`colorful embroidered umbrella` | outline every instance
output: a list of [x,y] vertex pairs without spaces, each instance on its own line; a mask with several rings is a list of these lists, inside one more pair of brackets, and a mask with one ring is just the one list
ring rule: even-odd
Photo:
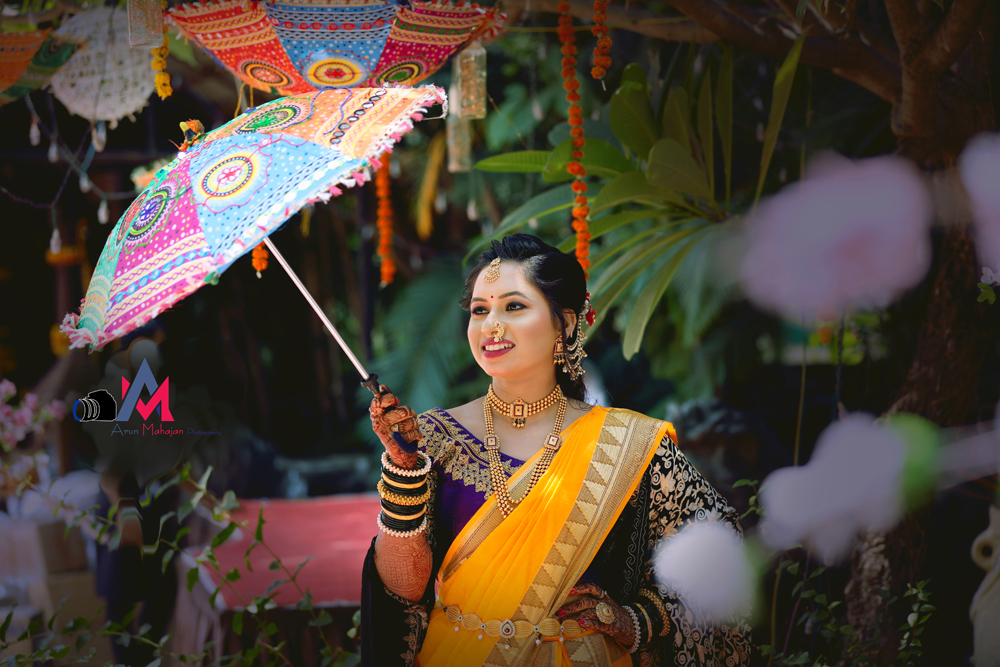
[[[0,33],[0,105],[15,101],[34,91],[46,86],[56,71],[66,63],[79,47],[76,43],[64,40],[60,37],[49,35],[49,31],[38,31],[31,33]],[[21,47],[11,44],[22,39],[26,36],[32,36],[32,46],[16,55],[14,50]],[[32,51],[27,62],[23,63],[23,56],[28,50]]]
[[140,326],[208,282],[212,282],[240,256],[250,251],[303,206],[340,193],[339,185],[350,187],[368,180],[368,170],[423,114],[427,105],[445,101],[444,92],[432,85],[419,88],[339,89],[282,98],[252,109],[220,128],[198,138],[191,131],[177,158],[160,170],[115,226],[98,261],[79,315],[67,314],[62,327],[74,347],[98,348]]
[[315,89],[377,86],[389,84],[411,86],[434,73],[465,44],[475,37],[498,32],[505,17],[496,8],[484,9],[475,4],[413,0],[405,6],[392,0],[276,0],[272,2],[248,2],[244,0],[225,0],[178,5],[167,10],[167,20],[211,54],[219,63],[249,85],[276,94],[295,94]]

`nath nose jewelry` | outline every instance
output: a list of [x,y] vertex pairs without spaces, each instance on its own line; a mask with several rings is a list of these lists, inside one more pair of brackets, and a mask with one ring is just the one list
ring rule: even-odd
[[499,320],[495,322],[495,327],[493,332],[493,336],[494,342],[499,343],[503,340],[506,330],[505,325]]

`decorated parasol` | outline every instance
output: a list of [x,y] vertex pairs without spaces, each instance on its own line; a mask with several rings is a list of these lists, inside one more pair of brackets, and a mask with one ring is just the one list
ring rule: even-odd
[[250,86],[277,94],[295,94],[317,89],[393,85],[412,86],[437,71],[462,47],[480,36],[490,36],[499,31],[505,16],[495,8],[483,8],[471,3],[432,2],[417,0],[404,4],[389,0],[277,0],[273,2],[225,0],[173,6],[164,15],[181,33],[199,44],[220,64]]
[[79,45],[71,41],[65,41],[60,37],[52,35],[50,29],[41,31],[0,33],[0,105],[15,101],[23,96],[48,84],[53,75],[75,52]]

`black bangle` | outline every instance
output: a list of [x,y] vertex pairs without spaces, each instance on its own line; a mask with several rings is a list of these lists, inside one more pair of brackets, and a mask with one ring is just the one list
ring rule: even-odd
[[640,625],[640,645],[645,644],[649,642],[654,635],[653,621],[646,607],[639,602],[635,602],[631,605],[636,608],[639,613]]
[[382,480],[382,484],[384,484],[385,488],[395,494],[407,497],[417,497],[426,493],[428,489],[426,482],[417,488],[407,489],[398,488]]
[[395,473],[382,466],[381,471],[385,478],[388,480],[403,484],[409,485],[426,479],[426,475],[415,477],[405,476]]
[[423,516],[417,519],[411,520],[398,520],[388,516],[384,512],[380,512],[380,517],[383,524],[390,529],[404,532],[414,530],[420,526],[424,520]]
[[421,503],[417,505],[399,505],[383,498],[381,501],[382,508],[394,514],[408,516],[420,514],[426,507],[426,503]]

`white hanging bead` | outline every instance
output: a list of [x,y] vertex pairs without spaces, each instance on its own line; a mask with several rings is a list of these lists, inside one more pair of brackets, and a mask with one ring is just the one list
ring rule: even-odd
[[57,145],[54,139],[53,139],[50,144],[48,151],[47,156],[48,161],[53,164],[57,163],[59,158]]
[[58,254],[61,250],[61,237],[59,233],[58,229],[53,229],[52,235],[50,239],[50,249],[53,254]]
[[37,146],[40,144],[41,138],[40,132],[37,121],[33,116],[29,131],[29,141],[31,146]]
[[102,198],[97,212],[98,220],[100,224],[107,224],[109,220],[109,215],[107,201],[105,198]]
[[87,173],[80,174],[79,183],[79,188],[82,193],[88,193],[91,189],[91,181],[90,183]]

